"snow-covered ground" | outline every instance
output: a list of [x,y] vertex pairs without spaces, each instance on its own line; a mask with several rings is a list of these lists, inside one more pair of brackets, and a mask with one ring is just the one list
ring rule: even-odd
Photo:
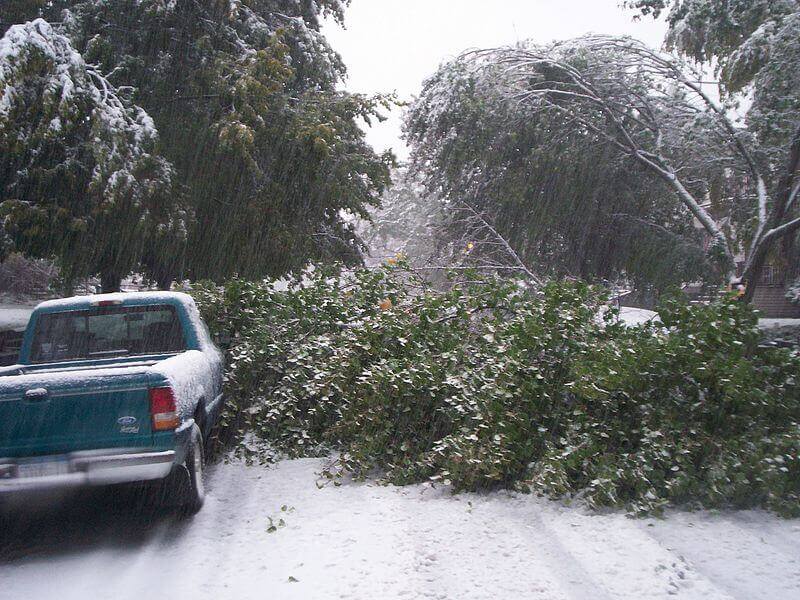
[[759,326],[764,329],[779,327],[796,326],[800,326],[800,319],[792,318],[764,318],[759,320]]
[[31,313],[35,305],[8,304],[0,303],[0,331],[11,330],[24,329],[27,324]]
[[176,522],[171,517],[131,507],[131,493],[86,494],[63,500],[59,507],[26,503],[5,513],[8,523],[0,532],[0,598],[75,600],[80,598],[233,600],[264,599],[382,599],[386,598],[600,600],[679,598],[774,600],[800,598],[800,520],[786,521],[761,512],[703,513],[672,512],[666,519],[631,519],[619,513],[598,515],[538,498],[500,493],[453,496],[446,490],[423,486],[395,487],[350,483],[318,489],[316,474],[323,462],[310,459],[285,461],[268,468],[225,463],[212,468],[208,478],[209,494],[205,508],[192,521]]
[[[659,321],[658,313],[650,310],[623,306],[619,312],[619,319],[627,325],[634,326],[646,323],[651,321],[655,322]],[[782,318],[763,318],[758,321],[759,327],[763,329],[791,326],[800,326],[800,319]]]
[[657,312],[641,308],[627,307],[622,306],[619,310],[619,320],[623,322],[627,325],[634,326],[643,324],[651,321],[658,322],[659,320]]

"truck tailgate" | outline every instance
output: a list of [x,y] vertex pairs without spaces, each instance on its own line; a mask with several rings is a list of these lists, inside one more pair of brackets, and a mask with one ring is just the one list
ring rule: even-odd
[[118,369],[110,368],[62,373],[56,372],[14,376],[3,379],[0,391],[0,457],[17,457],[56,454],[102,448],[133,448],[150,446],[153,442],[150,419],[146,367],[134,368],[127,366]]

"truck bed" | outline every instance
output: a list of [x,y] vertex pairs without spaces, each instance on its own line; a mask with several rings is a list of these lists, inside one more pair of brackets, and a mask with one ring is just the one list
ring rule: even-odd
[[150,423],[148,389],[155,380],[150,369],[172,355],[110,361],[78,361],[61,364],[30,365],[9,367],[0,372],[0,457],[12,457],[57,454],[100,448],[136,448],[154,446],[154,441]]

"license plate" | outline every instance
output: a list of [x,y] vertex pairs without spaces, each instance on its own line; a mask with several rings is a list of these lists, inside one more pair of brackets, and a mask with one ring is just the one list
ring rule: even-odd
[[39,462],[19,464],[17,468],[17,476],[21,478],[35,478],[61,475],[69,473],[69,463],[65,460],[63,461],[57,461]]

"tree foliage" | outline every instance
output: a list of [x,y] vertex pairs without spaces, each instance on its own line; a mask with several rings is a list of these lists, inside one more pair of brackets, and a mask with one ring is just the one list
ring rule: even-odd
[[666,10],[669,29],[665,42],[667,47],[702,63],[717,61],[717,70],[721,77],[721,81],[728,92],[737,92],[750,83],[775,59],[775,52],[789,41],[785,36],[798,26],[795,22],[800,4],[795,0],[626,0],[625,5],[645,15],[651,15],[657,19]]
[[172,166],[156,153],[157,134],[150,115],[121,96],[95,68],[87,64],[66,38],[41,19],[10,28],[0,43],[0,179],[3,185],[3,201],[0,205],[7,245],[33,256],[58,256],[63,278],[70,280],[99,272],[123,275],[136,266],[144,244],[157,243],[163,229],[173,231],[176,237],[185,236],[186,214],[174,192]]
[[669,28],[665,42],[669,49],[700,63],[712,65],[719,78],[721,92],[730,96],[745,92],[752,94],[752,102],[747,112],[749,127],[760,136],[765,147],[773,146],[771,158],[779,163],[784,160],[783,155],[800,123],[800,97],[797,92],[800,76],[796,67],[800,58],[800,49],[797,40],[800,35],[800,3],[795,0],[627,0],[626,5],[643,14],[658,17],[662,11],[669,10],[667,20]]
[[[499,197],[506,200],[539,173],[555,189],[556,207],[585,228],[579,239],[611,230],[605,222],[592,223],[593,211],[575,212],[569,195],[577,189],[581,197],[603,191],[601,176],[612,176],[607,189],[615,191],[631,180],[653,203],[642,207],[653,229],[667,234],[675,220],[688,229],[693,218],[712,240],[707,249],[708,261],[717,267],[717,279],[731,280],[735,274],[734,255],[744,250],[743,277],[752,296],[767,256],[780,238],[794,235],[800,227],[800,220],[792,215],[799,188],[795,180],[800,152],[800,133],[779,153],[783,162],[776,162],[761,136],[737,126],[700,84],[700,74],[673,57],[652,50],[632,39],[590,35],[541,47],[531,43],[464,55],[433,78],[410,115],[408,128],[418,164],[434,184],[454,191],[456,196],[486,201],[495,182],[515,173],[523,176]],[[515,159],[535,149],[552,162],[511,171]],[[500,135],[481,139],[485,128],[476,113],[498,122]],[[479,153],[463,152],[464,140],[477,141]],[[515,144],[520,132],[532,123],[534,135]],[[540,199],[535,196],[522,203],[529,216]],[[528,223],[540,224],[540,219],[513,217],[512,226]],[[585,175],[578,169],[575,179],[569,169],[581,164],[584,155]],[[690,271],[672,270],[675,278],[693,277]],[[573,140],[565,153],[560,152],[563,141]],[[535,255],[548,257],[540,247]],[[614,207],[613,200],[601,204]]]
[[[773,189],[773,196],[779,208],[774,223],[800,216],[796,201],[785,202],[797,196],[798,155],[800,151],[800,71],[797,67],[800,57],[800,2],[795,0],[628,0],[625,4],[645,15],[652,14],[657,17],[663,10],[669,10],[667,18],[669,28],[666,40],[667,47],[698,62],[713,66],[719,78],[721,93],[734,101],[745,94],[751,99],[746,114],[747,128],[757,139],[766,179]],[[800,260],[796,232],[783,237],[780,253],[768,248],[772,261],[789,267]],[[767,259],[759,254],[754,262],[757,267]],[[785,210],[780,209],[780,203],[786,206]]]
[[282,284],[232,281],[223,287],[201,284],[192,291],[210,328],[232,334],[226,422],[240,452],[253,460],[267,460],[278,454],[304,456],[340,453],[327,472],[331,478],[345,472],[362,478],[377,472],[395,484],[428,481],[452,486],[454,491],[511,488],[559,497],[581,497],[592,506],[623,506],[634,512],[656,511],[669,504],[694,504],[712,507],[766,506],[789,515],[800,512],[800,388],[796,377],[800,359],[796,351],[760,347],[755,315],[747,305],[727,298],[708,306],[691,306],[676,300],[666,301],[660,311],[664,326],[624,327],[604,305],[604,293],[578,282],[550,283],[532,294],[512,279],[474,276],[443,291],[432,289],[401,261],[388,267],[341,272],[334,269],[313,269]]
[[486,252],[492,252],[493,239],[484,239],[487,230],[473,219],[465,219],[464,203],[485,215],[523,258],[536,271],[594,279],[616,279],[624,277],[640,285],[662,289],[680,282],[682,278],[701,278],[710,271],[690,218],[685,217],[673,196],[647,170],[625,159],[600,136],[569,117],[510,98],[500,57],[472,52],[444,65],[425,84],[421,96],[408,113],[405,132],[413,148],[412,165],[423,177],[431,194],[439,194],[448,205],[447,231],[460,252],[472,241],[476,247],[473,258],[481,262]]
[[[296,2],[288,0],[224,0],[219,3],[193,0],[78,0],[42,3],[29,1],[27,17],[39,15],[57,23],[80,55],[132,105],[150,115],[158,135],[158,154],[174,168],[174,181],[192,212],[185,243],[173,236],[159,244],[148,245],[140,258],[145,268],[159,281],[178,276],[222,278],[236,272],[253,277],[282,272],[312,259],[360,260],[360,242],[345,213],[363,214],[367,206],[376,203],[389,181],[390,156],[377,156],[365,142],[357,121],[374,119],[390,99],[345,93],[336,89],[346,69],[320,32],[321,19],[327,15],[341,22],[346,1]],[[17,9],[16,19],[26,12]]]

